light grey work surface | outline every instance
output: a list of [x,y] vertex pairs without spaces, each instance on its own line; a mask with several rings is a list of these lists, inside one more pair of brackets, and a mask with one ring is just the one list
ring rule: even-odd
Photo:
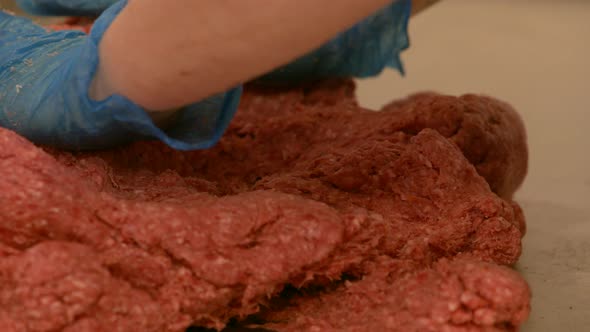
[[577,332],[590,331],[590,1],[476,0],[445,0],[411,20],[412,48],[403,54],[408,75],[404,79],[394,72],[386,72],[381,77],[360,82],[358,92],[362,105],[377,108],[391,99],[422,90],[432,90],[450,94],[485,93],[509,102],[521,113],[528,131],[530,151],[530,170],[524,185],[516,197],[527,217],[528,231],[524,240],[524,251],[517,268],[525,277],[533,290],[532,313],[522,332]]

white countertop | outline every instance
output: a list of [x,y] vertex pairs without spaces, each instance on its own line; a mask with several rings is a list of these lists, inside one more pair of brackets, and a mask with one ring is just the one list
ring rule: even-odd
[[412,48],[403,54],[407,75],[404,79],[394,72],[386,72],[381,77],[360,82],[359,97],[364,105],[375,108],[395,98],[422,90],[432,90],[449,94],[485,93],[510,102],[522,115],[528,130],[530,151],[530,170],[524,185],[515,197],[524,209],[527,218],[528,232],[524,241],[524,252],[517,268],[528,281],[533,291],[532,312],[529,322],[522,328],[523,332],[590,331],[590,1],[580,0],[487,0],[444,0],[411,21]]

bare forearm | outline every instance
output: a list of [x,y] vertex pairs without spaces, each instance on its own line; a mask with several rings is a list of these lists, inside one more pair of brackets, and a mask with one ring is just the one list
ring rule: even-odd
[[319,46],[333,36],[388,4],[392,0],[341,0],[337,1],[317,0],[174,0],[134,0],[129,3],[105,34],[100,46],[100,66],[91,91],[91,96],[100,99],[114,93],[122,94],[148,110],[165,110],[186,105],[272,70]]

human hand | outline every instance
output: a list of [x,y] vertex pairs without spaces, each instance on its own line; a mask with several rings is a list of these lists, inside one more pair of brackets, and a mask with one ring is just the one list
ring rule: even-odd
[[26,19],[14,16],[0,11],[0,81],[2,85],[0,92],[0,126],[12,129],[35,143],[69,149],[92,149],[109,147],[136,139],[158,139],[175,148],[184,150],[206,148],[214,144],[222,134],[237,108],[240,92],[239,88],[212,97],[184,108],[176,114],[169,129],[164,131],[157,127],[142,108],[120,95],[114,95],[99,101],[88,98],[89,87],[98,63],[98,45],[104,32],[126,3],[122,1],[105,11],[97,21],[89,36],[73,31],[49,32]]
[[[298,59],[263,76],[259,81],[270,82],[311,80],[328,77],[361,77],[374,76],[380,73],[384,68],[389,67],[402,71],[403,69],[399,54],[409,46],[409,42],[407,34],[407,24],[412,8],[412,0],[398,0],[382,10],[335,37],[319,48]],[[97,15],[117,1],[115,0],[17,0],[18,4],[29,13],[40,15],[64,15],[74,16]],[[425,5],[423,1],[417,1],[416,9]]]

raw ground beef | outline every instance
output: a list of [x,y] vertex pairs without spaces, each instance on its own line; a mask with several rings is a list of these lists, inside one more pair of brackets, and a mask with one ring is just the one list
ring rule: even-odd
[[76,30],[84,32],[89,33],[92,27],[94,20],[93,18],[77,17],[70,17],[65,20],[62,24],[58,24],[50,25],[48,28],[55,31],[66,30]]
[[515,331],[527,319],[531,292],[523,278],[507,267],[517,262],[526,225],[520,209],[510,198],[526,174],[527,153],[524,129],[518,116],[509,105],[484,96],[449,97],[430,93],[416,95],[389,105],[380,113],[358,107],[351,80],[333,80],[303,87],[279,88],[248,86],[237,116],[219,144],[208,151],[176,152],[157,142],[141,142],[108,151],[88,153],[71,153],[39,148],[12,132],[0,128],[0,265],[0,331],[183,331],[192,324],[212,328],[255,326],[278,331]]

